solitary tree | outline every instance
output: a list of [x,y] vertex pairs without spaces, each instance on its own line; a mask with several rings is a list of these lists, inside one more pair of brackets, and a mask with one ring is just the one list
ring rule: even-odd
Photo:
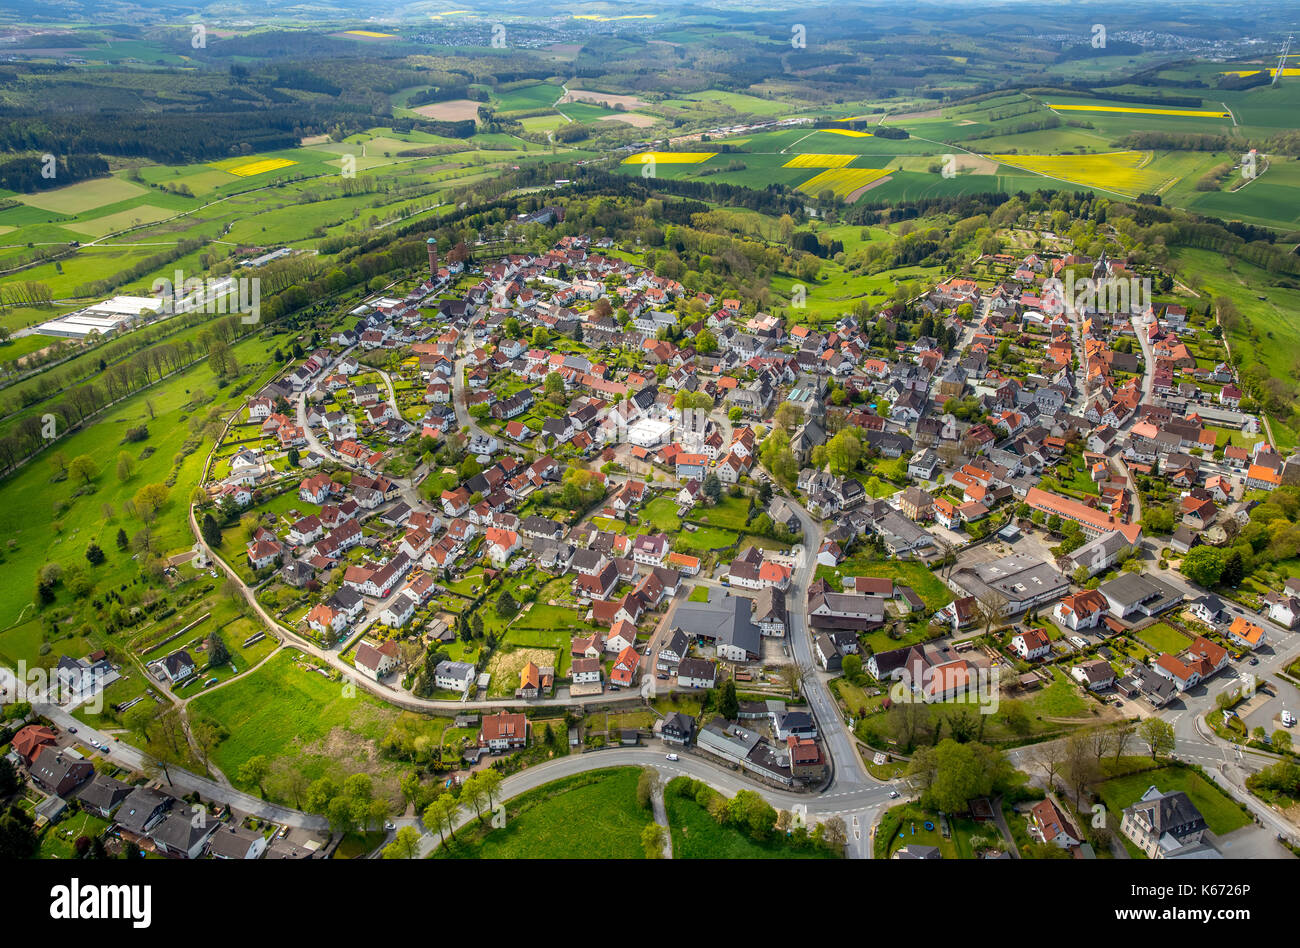
[[71,462],[68,468],[68,473],[70,477],[82,479],[88,487],[98,474],[98,468],[93,458],[88,455],[80,455]]
[[418,830],[411,826],[404,826],[397,830],[393,842],[386,846],[382,853],[383,859],[413,859],[418,854],[420,837]]
[[1172,725],[1159,718],[1152,717],[1145,720],[1138,726],[1137,733],[1140,740],[1147,745],[1154,762],[1163,753],[1172,752],[1175,746],[1175,733]]

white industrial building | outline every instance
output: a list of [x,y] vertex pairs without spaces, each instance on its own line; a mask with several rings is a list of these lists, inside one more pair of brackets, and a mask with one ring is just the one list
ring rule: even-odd
[[158,312],[162,307],[162,303],[154,297],[117,296],[70,314],[43,323],[36,327],[37,332],[47,335],[84,339],[94,333],[106,336],[132,328],[148,316]]

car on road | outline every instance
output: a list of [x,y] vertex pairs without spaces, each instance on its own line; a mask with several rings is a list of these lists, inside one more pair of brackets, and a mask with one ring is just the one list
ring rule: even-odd
[[679,761],[679,757],[676,753],[671,753],[666,755],[666,759],[670,761]]
[[389,821],[385,823],[385,829],[390,831],[395,828],[395,824],[393,822]]
[[77,732],[77,728],[75,727],[69,727],[67,731],[71,734],[76,734]]
[[1249,660],[1249,664],[1253,666],[1258,665],[1258,657],[1253,657]]
[[897,799],[900,795],[897,790],[890,790],[889,795],[890,799]]
[[659,680],[667,680],[669,676],[665,673],[658,673],[655,677]]

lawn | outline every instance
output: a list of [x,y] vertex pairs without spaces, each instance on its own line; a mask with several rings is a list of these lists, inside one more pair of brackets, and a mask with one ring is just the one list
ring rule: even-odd
[[1251,821],[1235,802],[1193,769],[1175,766],[1153,769],[1107,780],[1099,786],[1099,794],[1109,810],[1115,826],[1119,825],[1123,809],[1138,801],[1151,785],[1163,792],[1184,791],[1205,819],[1210,830],[1220,836],[1247,825]]
[[1053,680],[1051,684],[1034,692],[1026,701],[1031,714],[1052,717],[1072,718],[1085,714],[1091,707],[1088,701],[1081,693],[1076,683],[1057,667],[1052,667]]
[[49,827],[42,837],[38,859],[76,859],[74,845],[77,838],[84,835],[92,839],[102,834],[109,826],[108,821],[84,811],[70,815],[66,820]]
[[507,804],[507,826],[484,833],[467,826],[457,840],[435,850],[435,858],[528,859],[644,859],[639,833],[654,817],[636,803],[636,789],[641,769],[632,766],[588,772],[548,784],[515,798]]
[[942,835],[938,816],[924,810],[916,804],[908,803],[893,808],[885,813],[881,820],[877,831],[876,852],[879,858],[892,858],[893,854],[905,846],[931,846],[939,848],[942,859],[962,858],[953,836],[945,839]]
[[722,496],[716,505],[694,507],[688,516],[689,522],[705,526],[720,527],[740,532],[747,531],[749,505],[747,499]]
[[1134,636],[1153,649],[1158,652],[1166,652],[1175,655],[1187,648],[1191,643],[1186,635],[1164,622],[1160,622],[1133,632]]
[[842,562],[838,567],[818,566],[815,578],[826,579],[836,592],[843,589],[843,577],[858,576],[893,579],[896,584],[910,586],[924,601],[928,610],[936,611],[952,601],[953,595],[950,589],[924,564],[912,561],[876,559],[869,553],[858,553]]
[[734,546],[738,539],[738,534],[726,530],[710,527],[701,527],[695,530],[684,530],[670,538],[673,551],[695,555],[728,548]]
[[677,505],[673,498],[667,495],[663,495],[646,504],[641,513],[640,517],[643,522],[648,522],[657,530],[661,532],[675,532],[680,529],[681,521],[676,515]]

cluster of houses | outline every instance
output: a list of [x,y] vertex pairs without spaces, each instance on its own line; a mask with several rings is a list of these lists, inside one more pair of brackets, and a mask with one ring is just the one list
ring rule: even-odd
[[[1119,832],[1150,859],[1221,859],[1223,854],[1215,847],[1206,820],[1184,791],[1162,791],[1151,785],[1139,800],[1122,811]],[[1097,858],[1078,821],[1052,794],[1029,809],[1026,828],[1036,841],[1066,850],[1076,858]]]
[[293,844],[281,835],[246,828],[229,820],[223,820],[151,786],[130,784],[97,770],[74,746],[61,744],[54,730],[41,724],[27,724],[14,735],[10,755],[47,797],[37,808],[38,819],[54,823],[66,815],[68,800],[76,799],[82,810],[109,822],[112,834],[147,851],[170,858],[199,858],[246,859],[269,858],[302,859],[316,857],[319,841],[312,840],[306,845]]

